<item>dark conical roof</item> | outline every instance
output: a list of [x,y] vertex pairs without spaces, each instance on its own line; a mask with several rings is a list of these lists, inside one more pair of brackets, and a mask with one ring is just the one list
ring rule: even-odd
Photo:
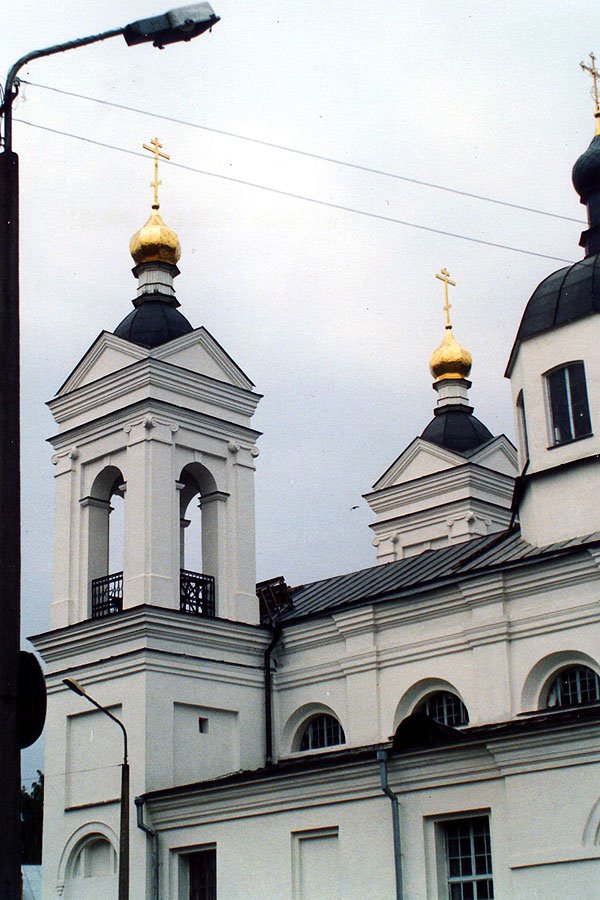
[[189,321],[174,306],[168,298],[162,298],[158,295],[154,298],[144,299],[130,314],[125,317],[115,330],[114,334],[133,343],[149,348],[156,347],[190,332],[194,329]]
[[434,417],[421,434],[421,438],[439,446],[458,453],[465,454],[476,449],[489,441],[493,436],[489,429],[473,415],[470,407],[459,405],[449,405],[436,408]]
[[587,150],[579,157],[574,166],[572,172],[572,179],[575,189],[580,196],[582,203],[586,203],[590,195],[600,190],[600,134],[596,134],[592,140]]

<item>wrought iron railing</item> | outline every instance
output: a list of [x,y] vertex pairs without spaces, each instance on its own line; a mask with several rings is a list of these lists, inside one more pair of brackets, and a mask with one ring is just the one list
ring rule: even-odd
[[[210,618],[214,618],[216,614],[215,605],[215,577],[186,570],[180,570],[180,611],[190,614]],[[121,612],[123,607],[123,572],[119,572],[92,580],[92,608],[91,615],[92,619],[108,616]]]
[[123,599],[123,572],[119,572],[92,580],[92,619],[113,615],[122,611]]
[[215,618],[215,577],[186,570],[180,570],[180,610],[186,613],[211,618]]

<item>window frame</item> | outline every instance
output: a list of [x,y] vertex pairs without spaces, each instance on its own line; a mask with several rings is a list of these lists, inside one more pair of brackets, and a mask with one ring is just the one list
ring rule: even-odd
[[[549,450],[593,436],[585,365],[583,360],[571,360],[549,370],[543,374],[547,409],[547,416],[549,443]],[[578,389],[573,375],[576,370],[580,372],[582,379],[582,396],[578,404],[583,408],[583,414],[576,415],[574,407],[574,392]],[[561,427],[560,418],[568,426],[569,436],[561,439],[558,434]],[[560,405],[563,401],[559,395],[560,390],[564,391],[564,409],[560,409]],[[577,425],[582,417],[586,428],[582,428]],[[555,378],[562,373],[563,377],[562,384]]]
[[[347,741],[342,724],[336,716],[328,712],[317,712],[304,721],[298,729],[296,739],[294,743],[296,752],[305,753],[316,752],[344,746],[346,745]],[[334,723],[339,730],[340,740],[331,743],[315,744],[312,743],[312,734],[308,740],[308,746],[303,747],[305,737],[314,729],[317,722],[322,719],[327,719],[326,728],[330,723]]]
[[[564,666],[559,670],[555,671],[548,680],[545,692],[545,700],[543,709],[575,709],[579,707],[589,705],[600,702],[600,676],[591,666],[580,663],[575,663],[570,665]],[[594,675],[596,699],[586,700],[579,699],[574,703],[565,703],[561,702],[561,687],[560,680],[565,677],[567,673],[576,673],[576,681],[575,690],[578,696],[581,696],[582,690],[580,673],[584,670]],[[555,702],[551,702],[551,696],[555,688],[556,685],[558,698]]]
[[[466,727],[470,721],[469,713],[465,703],[456,691],[451,691],[447,689],[441,689],[430,692],[419,700],[415,707],[415,711],[427,715],[434,721],[439,724],[452,728],[459,728]],[[444,708],[446,711],[447,703],[446,698],[450,697],[458,701],[460,712],[464,711],[465,717],[465,721],[457,723],[435,718],[427,709],[433,698],[444,696]]]
[[176,867],[170,867],[170,895],[176,896],[178,900],[189,900],[191,888],[191,875],[190,866],[192,857],[205,853],[213,853],[215,864],[215,890],[214,897],[218,898],[218,855],[216,842],[209,842],[202,844],[178,848],[173,848],[176,855]]
[[[491,882],[491,897],[494,898],[494,871],[492,851],[491,820],[490,810],[473,810],[465,813],[451,814],[435,821],[437,856],[438,895],[441,900],[454,900],[451,889],[452,885],[459,885],[468,884],[474,887],[477,883]],[[450,874],[448,843],[448,834],[450,827],[469,825],[469,856],[472,870],[471,874],[454,876]],[[489,862],[485,872],[481,873],[476,872],[473,824],[482,821],[487,824],[487,854]]]

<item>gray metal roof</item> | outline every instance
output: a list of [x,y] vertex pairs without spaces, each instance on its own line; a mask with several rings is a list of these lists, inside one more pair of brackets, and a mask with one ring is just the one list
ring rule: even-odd
[[401,560],[326,579],[292,589],[293,606],[280,615],[279,620],[288,623],[301,618],[367,602],[382,601],[407,592],[433,586],[438,582],[473,576],[483,570],[507,566],[577,551],[600,540],[600,533],[553,544],[543,548],[534,547],[523,540],[517,528],[435,550],[429,550]]

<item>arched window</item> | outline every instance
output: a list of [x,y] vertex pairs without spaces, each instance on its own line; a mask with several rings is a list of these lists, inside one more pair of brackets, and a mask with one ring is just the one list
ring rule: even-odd
[[560,445],[591,434],[591,423],[587,393],[585,371],[583,361],[569,363],[545,375],[546,379],[551,421],[551,440],[553,445]]
[[573,666],[563,670],[555,677],[550,686],[546,703],[547,707],[562,707],[567,708],[600,701],[600,679],[597,673],[587,666]]
[[216,578],[219,566],[218,553],[219,519],[219,504],[228,496],[218,491],[213,475],[200,463],[191,463],[184,467],[177,483],[179,492],[180,520],[180,609],[185,612],[211,617],[216,614]]
[[342,726],[334,716],[327,714],[318,714],[311,718],[305,728],[302,734],[299,745],[299,750],[304,751],[327,748],[328,747],[345,744],[346,740]]
[[[123,593],[123,531],[124,527],[123,500],[125,489],[124,479],[120,470],[113,466],[108,466],[96,476],[89,496],[80,501],[87,514],[88,540],[88,572],[91,601],[91,618],[98,618],[118,612],[122,609]],[[115,514],[111,514],[114,509],[118,510]]]
[[469,719],[468,712],[463,702],[456,694],[448,691],[438,691],[431,694],[422,701],[417,708],[417,711],[426,714],[436,722],[447,726],[454,727],[465,725],[469,723]]

